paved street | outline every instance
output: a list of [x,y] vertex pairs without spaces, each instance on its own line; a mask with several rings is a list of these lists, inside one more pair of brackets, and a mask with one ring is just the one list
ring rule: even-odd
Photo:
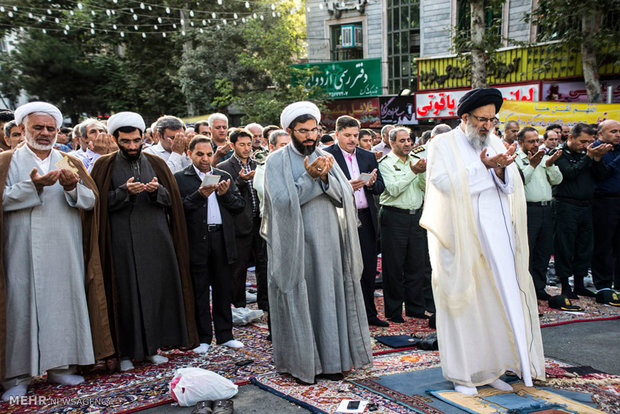
[[[586,365],[611,374],[620,375],[620,319],[607,321],[575,323],[551,327],[542,329],[543,339],[546,356],[576,365]],[[239,388],[239,393],[234,399],[236,414],[244,414],[303,413],[307,411],[253,385],[247,385]],[[190,413],[193,408],[183,408],[170,405],[166,405],[142,411],[149,414],[180,413]]]

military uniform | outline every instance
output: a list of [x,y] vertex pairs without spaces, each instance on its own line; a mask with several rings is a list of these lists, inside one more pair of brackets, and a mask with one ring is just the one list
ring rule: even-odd
[[567,294],[570,289],[568,285],[568,279],[571,275],[575,275],[575,289],[582,288],[583,279],[587,274],[591,262],[593,247],[592,202],[596,180],[607,176],[608,170],[604,163],[595,161],[584,152],[578,153],[569,150],[568,145],[564,144],[562,148],[563,153],[556,162],[563,176],[563,182],[552,190],[556,201],[556,230],[554,247],[556,275],[561,279],[563,293]]
[[411,171],[410,162],[414,164],[426,156],[426,146],[421,146],[411,151],[404,163],[395,153],[391,152],[379,160],[379,168],[384,180],[385,190],[380,197],[380,216],[385,317],[395,322],[402,321],[402,306],[404,301],[406,316],[424,317],[425,311],[435,312],[430,281],[430,266],[426,232],[419,224],[423,205],[426,173],[415,174]]
[[[620,289],[620,143],[602,157],[602,162],[609,168],[607,177],[598,181],[595,188],[592,211],[593,217],[594,248],[592,260],[592,272],[594,284],[597,289],[611,288],[613,282],[616,290]],[[596,140],[594,146],[600,145],[602,141]]]
[[545,291],[547,269],[553,246],[554,218],[552,203],[552,185],[559,185],[563,179],[558,165],[553,165],[547,168],[546,163],[550,156],[545,155],[537,166],[533,168],[529,161],[528,155],[522,151],[518,151],[515,162],[522,174],[527,204],[527,221],[529,252],[529,270],[534,282],[538,299],[548,299],[548,295]]

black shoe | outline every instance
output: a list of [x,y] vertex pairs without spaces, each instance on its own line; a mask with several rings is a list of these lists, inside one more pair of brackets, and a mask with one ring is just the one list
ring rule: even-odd
[[405,314],[406,316],[416,318],[423,319],[427,319],[430,317],[427,315],[423,312],[420,313],[416,312],[407,312],[406,310]]
[[580,296],[589,297],[596,297],[596,294],[588,289],[584,288],[575,288],[574,291],[575,294]]
[[405,322],[403,317],[401,316],[403,315],[398,315],[390,318],[386,318],[391,322],[396,323],[403,323]]
[[620,307],[620,299],[618,295],[614,290],[608,289],[602,289],[597,292],[596,297],[596,302],[599,303],[608,305],[616,307]]
[[563,289],[561,293],[563,295],[570,299],[579,299],[579,298],[571,289],[565,290]]
[[373,326],[384,327],[388,327],[390,326],[388,322],[382,320],[375,316],[376,317],[372,317],[368,318],[368,324]]
[[344,375],[341,373],[334,373],[330,374],[325,373],[317,375],[317,378],[324,379],[332,381],[341,381],[344,379]]
[[544,290],[540,292],[536,292],[537,299],[539,300],[543,300],[548,301],[551,296],[545,291]]

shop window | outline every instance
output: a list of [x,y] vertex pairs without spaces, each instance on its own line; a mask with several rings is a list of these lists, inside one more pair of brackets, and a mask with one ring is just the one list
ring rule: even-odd
[[363,59],[363,27],[361,22],[349,24],[335,25],[330,26],[330,48],[331,60],[334,61],[358,59]]

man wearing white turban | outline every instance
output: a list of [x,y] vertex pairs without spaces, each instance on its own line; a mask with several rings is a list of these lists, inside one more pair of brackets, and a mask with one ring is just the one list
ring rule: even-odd
[[18,108],[15,113],[16,121],[25,135],[26,145],[0,154],[0,191],[2,195],[0,210],[3,214],[3,254],[0,275],[6,282],[0,297],[0,320],[6,319],[5,332],[0,332],[0,359],[6,358],[6,371],[0,373],[5,391],[2,399],[24,395],[32,376],[38,376],[47,371],[48,381],[66,385],[77,385],[85,379],[75,374],[75,365],[88,365],[114,352],[109,331],[103,282],[98,261],[91,261],[91,253],[98,256],[96,249],[96,227],[83,227],[83,218],[85,224],[95,224],[89,211],[96,210],[97,190],[80,161],[73,157],[68,157],[53,148],[58,130],[62,123],[62,116],[58,108],[46,102],[32,102]]
[[357,230],[357,211],[352,188],[347,179],[330,154],[316,148],[320,111],[312,102],[297,102],[286,107],[281,114],[281,125],[293,138],[290,144],[269,156],[266,163],[264,183],[264,208],[261,232],[268,245],[268,284],[274,360],[277,371],[290,374],[301,384],[313,383],[316,377],[340,381],[343,372],[370,365],[372,361],[369,333],[360,281],[363,266]]

